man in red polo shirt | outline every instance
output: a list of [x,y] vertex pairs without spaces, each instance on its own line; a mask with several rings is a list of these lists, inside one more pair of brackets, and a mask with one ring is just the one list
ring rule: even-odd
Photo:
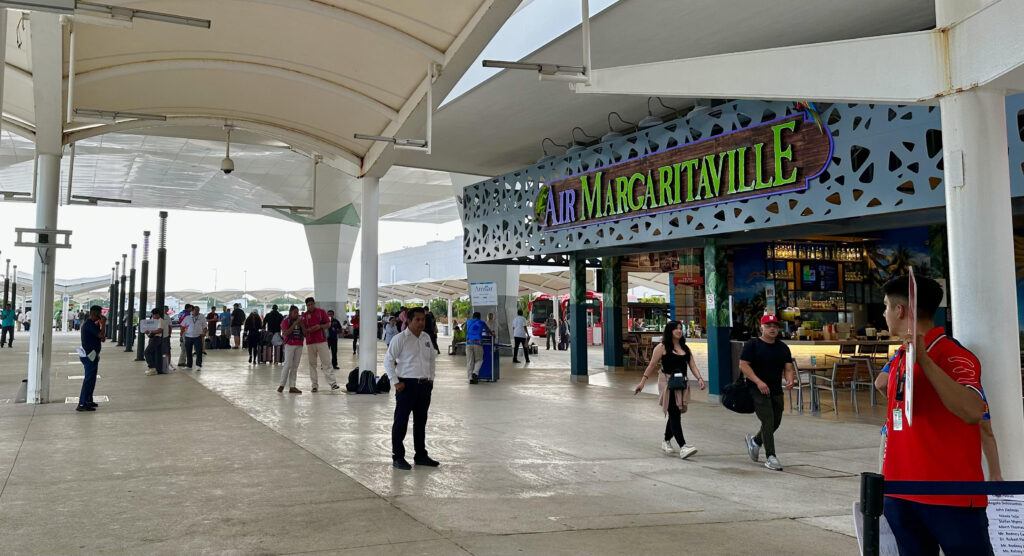
[[301,316],[307,349],[309,370],[312,385],[311,392],[318,393],[318,380],[317,359],[322,367],[323,372],[327,377],[331,390],[336,390],[340,388],[336,381],[325,331],[330,327],[330,319],[326,311],[317,307],[314,297],[309,297],[305,299],[307,310]]
[[[914,390],[912,424],[906,413],[907,346],[900,348],[891,363],[886,391],[888,399],[886,448],[882,474],[890,481],[984,481],[981,460],[982,447],[979,422],[987,418],[987,406],[982,393],[980,378],[981,366],[974,354],[946,335],[943,327],[933,327],[933,317],[943,297],[942,287],[932,279],[916,277],[918,335],[915,342],[916,362],[912,366]],[[896,538],[901,556],[937,555],[940,547],[946,556],[992,555],[986,513],[987,499],[984,495],[920,496],[885,496],[884,514]],[[885,318],[891,333],[910,340],[909,277],[899,277],[884,285]]]

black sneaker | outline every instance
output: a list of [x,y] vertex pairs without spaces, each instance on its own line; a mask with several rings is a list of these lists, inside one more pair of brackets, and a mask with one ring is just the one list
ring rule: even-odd
[[331,385],[331,391],[340,389],[340,386],[336,383]]
[[96,408],[90,406],[86,406],[80,405],[76,407],[76,411],[82,412],[89,411],[96,411]]
[[418,466],[433,467],[437,467],[440,465],[438,461],[434,460],[428,456],[418,457],[414,458],[414,463]]
[[393,460],[393,467],[400,470],[411,470],[412,466],[403,458]]

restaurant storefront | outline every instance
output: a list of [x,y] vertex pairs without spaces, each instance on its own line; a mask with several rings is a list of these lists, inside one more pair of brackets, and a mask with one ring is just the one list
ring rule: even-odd
[[[629,272],[670,272],[669,317],[682,321],[691,335],[707,337],[711,393],[732,379],[729,341],[740,329],[753,329],[765,311],[780,315],[789,334],[817,342],[872,336],[882,330],[880,284],[908,269],[943,281],[949,276],[945,237],[944,176],[939,112],[936,107],[869,104],[818,105],[815,113],[785,102],[736,101],[696,110],[683,118],[467,187],[462,198],[466,263],[553,264],[568,266],[575,277],[570,305],[570,325],[582,324],[576,301],[584,299],[586,266],[597,267],[604,308],[604,364],[616,367],[643,361],[643,347],[657,331],[635,328],[624,290]],[[1007,127],[1014,213],[1019,215],[1024,195],[1024,95],[1007,98]],[[573,326],[572,371],[574,380],[584,381],[587,373],[584,326]],[[1024,240],[1016,240],[1018,277],[1024,248]],[[937,320],[949,321],[949,310],[944,307]]]

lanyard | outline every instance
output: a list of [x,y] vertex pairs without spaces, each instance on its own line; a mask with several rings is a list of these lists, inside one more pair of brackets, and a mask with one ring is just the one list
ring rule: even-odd
[[904,402],[905,397],[906,377],[907,370],[906,351],[905,349],[901,348],[899,353],[900,361],[896,368],[898,369],[897,376],[896,394],[894,398],[896,402],[901,402],[900,405]]

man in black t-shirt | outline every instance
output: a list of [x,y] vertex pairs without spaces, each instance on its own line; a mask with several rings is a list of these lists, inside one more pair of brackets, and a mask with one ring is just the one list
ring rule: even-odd
[[239,349],[240,345],[241,330],[246,318],[246,314],[241,308],[240,304],[236,303],[231,314],[231,332],[233,337],[234,343],[233,349]]
[[782,380],[784,373],[786,380],[785,390],[791,390],[795,383],[795,370],[790,350],[782,341],[778,340],[779,330],[778,318],[770,313],[761,318],[761,335],[745,344],[740,357],[740,370],[746,378],[755,404],[755,412],[761,424],[760,431],[755,435],[746,435],[746,444],[749,456],[754,462],[758,461],[760,447],[764,445],[767,459],[765,468],[781,471],[782,467],[777,458],[773,433],[779,428],[784,408]]

